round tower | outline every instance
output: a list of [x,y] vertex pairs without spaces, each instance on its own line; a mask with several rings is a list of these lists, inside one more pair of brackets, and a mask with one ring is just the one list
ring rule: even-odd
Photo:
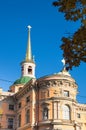
[[38,107],[38,109],[39,113],[40,113],[38,118],[39,130],[43,129],[50,129],[48,130],[54,129],[56,130],[70,129],[74,130],[75,124],[74,120],[76,117],[76,113],[75,115],[77,101],[76,99],[77,91],[77,87],[78,87],[75,81],[71,76],[68,71],[67,71],[65,67],[65,63],[64,62],[64,67],[61,72],[60,72],[56,74],[51,75],[42,77],[37,80],[37,101],[39,102]]

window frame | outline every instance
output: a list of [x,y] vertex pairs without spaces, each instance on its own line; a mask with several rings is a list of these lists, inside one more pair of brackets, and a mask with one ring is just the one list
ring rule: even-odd
[[81,119],[79,118],[81,118],[81,114],[79,113],[77,113],[77,118]]
[[20,101],[18,104],[18,108],[21,108],[22,104]]
[[30,102],[30,96],[27,96],[26,99],[26,103]]
[[28,74],[32,74],[32,66],[29,66],[28,69]]
[[[48,120],[49,118],[49,109],[46,107],[44,107],[42,113],[42,119],[44,120]],[[45,113],[46,112],[48,113]]]
[[65,98],[66,97],[69,97],[69,91],[68,90],[64,90],[63,94]]
[[18,127],[21,127],[21,114],[19,114],[18,117]]
[[9,117],[8,120],[8,129],[13,129],[14,119],[11,117]]
[[29,123],[30,123],[30,109],[27,109],[26,112],[26,124]]
[[9,104],[9,110],[14,110],[14,105],[13,104]]
[[64,104],[62,109],[63,111],[62,110],[63,115],[63,119],[66,120],[71,120],[71,117],[70,106],[65,104],[65,106]]

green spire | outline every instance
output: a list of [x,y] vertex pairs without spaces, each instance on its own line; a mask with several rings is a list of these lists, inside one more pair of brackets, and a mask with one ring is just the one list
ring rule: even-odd
[[29,24],[28,29],[28,38],[27,49],[26,54],[25,61],[28,61],[26,62],[31,61],[32,62],[33,61],[32,57],[31,46],[30,34],[31,26]]

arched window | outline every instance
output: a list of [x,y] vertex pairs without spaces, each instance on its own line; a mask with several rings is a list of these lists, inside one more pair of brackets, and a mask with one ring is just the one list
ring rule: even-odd
[[18,118],[18,125],[20,128],[21,124],[21,113]]
[[23,87],[19,87],[19,92],[22,88]]
[[63,105],[63,112],[62,110],[63,114],[63,119],[70,120],[70,107],[67,105]]
[[29,123],[30,121],[30,112],[29,108],[26,112],[26,123]]
[[43,108],[43,120],[47,120],[48,118],[48,108],[44,107],[46,108]]
[[30,65],[28,68],[28,73],[31,74],[32,74],[32,67]]

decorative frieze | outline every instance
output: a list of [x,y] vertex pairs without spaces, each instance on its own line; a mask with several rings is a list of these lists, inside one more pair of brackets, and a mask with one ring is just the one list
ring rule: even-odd
[[54,80],[43,80],[38,82],[38,87],[40,88],[44,88],[48,87],[46,88],[53,87],[64,87],[62,86],[67,87],[71,88],[69,87],[74,88],[75,88],[76,90],[77,86],[74,82],[67,81],[69,80],[63,80],[65,79],[61,80],[56,80],[58,79]]

